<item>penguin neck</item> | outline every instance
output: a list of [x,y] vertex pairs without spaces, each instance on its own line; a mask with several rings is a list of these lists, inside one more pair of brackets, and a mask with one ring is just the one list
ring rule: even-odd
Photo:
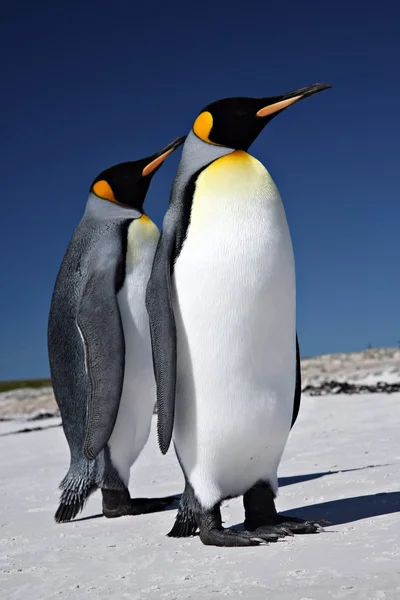
[[235,149],[221,146],[215,146],[204,142],[191,131],[187,137],[182,152],[181,158],[173,185],[171,198],[173,203],[179,203],[183,197],[185,188],[191,177],[212,162],[228,154],[232,153]]
[[84,218],[89,218],[103,220],[124,219],[137,219],[143,215],[136,209],[124,206],[99,198],[92,193],[90,193],[88,199],[84,215]]

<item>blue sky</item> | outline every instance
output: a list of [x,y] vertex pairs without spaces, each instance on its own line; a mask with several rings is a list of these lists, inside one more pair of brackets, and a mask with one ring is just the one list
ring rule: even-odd
[[[296,259],[298,328],[303,355],[363,349],[369,343],[375,346],[395,345],[400,337],[400,233],[399,161],[400,153],[399,3],[382,0],[378,4],[289,0],[281,3],[253,2],[152,2],[138,6],[133,1],[37,2],[11,2],[2,13],[0,37],[2,70],[0,136],[2,162],[0,260],[2,286],[0,297],[0,379],[48,376],[46,334],[48,311],[55,278],[67,245],[82,214],[91,180],[103,169],[118,162],[135,159],[154,152],[175,137],[187,133],[200,108],[217,99],[236,95],[259,96],[276,95],[319,81],[332,83],[333,88],[300,103],[274,119],[250,149],[267,167],[281,191],[292,235]],[[145,208],[160,226],[179,158],[178,153],[167,161],[152,183]]]

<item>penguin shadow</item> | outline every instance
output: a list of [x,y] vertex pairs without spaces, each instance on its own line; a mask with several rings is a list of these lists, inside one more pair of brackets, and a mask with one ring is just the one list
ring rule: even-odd
[[368,465],[368,466],[357,468],[352,469],[348,469],[334,470],[316,473],[312,473],[293,476],[283,477],[279,477],[279,488],[286,486],[309,481],[323,477],[337,474],[342,473],[354,472],[383,466],[390,466],[388,465]]
[[[308,520],[325,520],[330,523],[323,523],[324,530],[328,527],[353,522],[364,519],[400,512],[400,492],[388,492],[338,499],[311,505],[280,513],[282,515],[299,517]],[[279,488],[341,473],[353,472],[389,465],[371,465],[359,468],[327,471],[279,478]],[[174,501],[159,512],[173,511],[178,509],[180,499],[182,494],[176,494]],[[70,524],[105,517],[102,513],[71,520]],[[230,528],[238,530],[243,530],[243,523],[237,523]]]
[[[280,512],[281,516],[298,517],[306,520],[317,521],[327,521],[327,523],[322,523],[323,529],[334,526],[353,522],[369,518],[400,512],[400,492],[386,492],[333,500],[301,507],[288,511]],[[389,465],[372,465],[360,468],[325,472],[280,478],[279,485],[281,487],[315,479],[340,473],[352,472]],[[243,524],[241,523],[231,527],[238,530],[243,529]]]
[[[74,519],[64,524],[70,524],[92,520],[101,518],[105,518],[102,512],[97,514],[91,515]],[[167,512],[173,510],[178,510],[179,504],[182,494],[174,494],[175,498],[173,502],[161,510],[156,512]],[[131,515],[127,515],[128,519]],[[152,514],[151,512],[146,514]]]
[[387,492],[340,499],[307,506],[291,511],[287,511],[281,514],[288,516],[294,516],[314,521],[325,520],[329,523],[322,523],[324,529],[331,526],[339,525],[353,522],[369,518],[400,512],[400,492]]

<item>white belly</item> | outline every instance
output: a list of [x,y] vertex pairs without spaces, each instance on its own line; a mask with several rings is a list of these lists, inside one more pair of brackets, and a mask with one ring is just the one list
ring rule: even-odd
[[269,480],[276,491],[277,485],[277,468],[289,434],[292,415],[295,385],[295,278],[292,245],[283,207],[279,194],[268,173],[258,161],[249,157],[252,162],[249,179],[241,171],[211,197],[205,190],[213,189],[206,179],[198,181],[187,238],[175,265],[173,286],[178,340],[178,374],[174,442],[184,470],[204,508],[208,508],[224,498],[242,494],[260,479]]
[[124,483],[128,485],[130,472],[130,468],[136,460],[148,439],[156,396],[156,389],[153,369],[150,334],[147,311],[145,305],[145,292],[151,269],[159,234],[155,225],[143,217],[131,224],[129,230],[125,283],[118,295],[118,300],[125,339],[125,370],[123,387],[117,419],[109,443],[112,461]]

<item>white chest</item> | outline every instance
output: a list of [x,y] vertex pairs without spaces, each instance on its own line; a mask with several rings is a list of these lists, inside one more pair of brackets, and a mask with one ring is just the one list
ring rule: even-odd
[[[285,345],[285,339],[291,347],[294,341],[295,315],[295,274],[292,244],[284,210],[278,190],[263,165],[245,153],[238,152],[238,157],[225,156],[203,172],[197,183],[187,236],[174,268],[175,305],[178,313],[179,327],[184,328],[190,346],[195,340],[198,345],[209,334],[214,341],[207,354],[227,349],[231,357],[236,349],[242,362],[251,356],[252,365],[259,355],[265,372],[265,362],[260,354],[273,344]],[[273,371],[277,360],[271,358]],[[231,161],[236,161],[235,168],[231,168]]]
[[145,216],[130,223],[128,235],[125,282],[118,295],[118,300],[125,340],[125,367],[123,387],[117,419],[109,443],[112,461],[127,486],[129,479],[129,470],[144,446],[148,438],[156,395],[148,317],[145,305],[145,293],[159,236],[156,226]]
[[144,216],[139,219],[134,220],[131,224],[128,231],[125,277],[124,284],[118,295],[118,301],[126,340],[127,352],[136,348],[140,351],[140,337],[149,337],[149,328],[147,312],[145,306],[145,297],[146,289],[151,270],[159,235],[158,229],[148,217]]

